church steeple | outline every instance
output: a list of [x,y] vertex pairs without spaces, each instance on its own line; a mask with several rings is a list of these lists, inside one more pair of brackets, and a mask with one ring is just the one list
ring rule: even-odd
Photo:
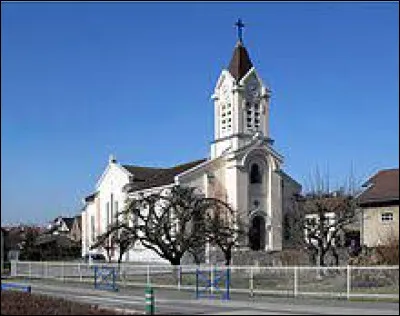
[[255,134],[262,135],[265,139],[269,138],[269,90],[264,86],[253,65],[246,48],[243,43],[242,32],[243,24],[240,19],[235,25],[238,27],[238,37],[228,69],[223,69],[216,85],[213,96],[214,103],[215,133],[215,139],[212,148],[212,157],[217,157],[230,148],[236,150],[251,142]]
[[229,71],[236,81],[239,81],[253,66],[248,53],[246,49],[243,44],[242,29],[244,26],[240,18],[239,18],[235,25],[238,29],[238,41],[235,47],[232,58],[229,65]]
[[242,41],[239,40],[236,45],[233,54],[232,58],[229,65],[229,71],[236,81],[238,81],[246,75],[247,73],[253,66],[248,53],[246,49],[243,45]]

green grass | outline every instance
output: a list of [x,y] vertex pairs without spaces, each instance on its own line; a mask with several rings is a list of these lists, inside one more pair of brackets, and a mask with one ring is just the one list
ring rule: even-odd
[[399,302],[399,298],[395,298],[375,297],[351,297],[350,296],[349,301],[360,302],[386,302],[397,303]]

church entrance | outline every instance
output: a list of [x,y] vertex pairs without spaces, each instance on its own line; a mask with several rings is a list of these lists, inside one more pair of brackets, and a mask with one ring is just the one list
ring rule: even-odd
[[260,215],[256,215],[252,220],[250,229],[249,234],[249,241],[250,245],[249,245],[252,250],[258,250],[265,249],[265,232],[266,234],[265,225],[265,221],[264,217]]

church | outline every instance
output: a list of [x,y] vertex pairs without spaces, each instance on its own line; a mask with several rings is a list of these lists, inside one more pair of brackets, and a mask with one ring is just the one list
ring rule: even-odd
[[[242,38],[242,25],[240,18],[238,22],[238,38],[228,67],[222,70],[211,95],[214,105],[214,139],[211,145],[209,157],[168,168],[159,168],[121,164],[111,155],[107,166],[97,182],[93,193],[85,197],[82,213],[82,255],[88,254],[90,246],[95,242],[97,236],[104,232],[116,213],[122,210],[126,197],[142,193],[146,194],[156,192],[174,185],[193,186],[207,197],[214,197],[228,202],[245,220],[247,225],[256,232],[255,237],[249,238],[246,248],[249,253],[267,253],[281,251],[284,246],[284,238],[283,229],[284,217],[290,213],[292,197],[301,191],[301,185],[282,170],[284,158],[273,147],[274,142],[270,136],[269,125],[269,115],[271,91],[263,82],[251,60]],[[139,244],[123,255],[123,261],[158,262],[167,262],[155,253]],[[113,258],[118,258],[118,248],[112,251]],[[210,261],[210,257],[206,255],[205,262]]]

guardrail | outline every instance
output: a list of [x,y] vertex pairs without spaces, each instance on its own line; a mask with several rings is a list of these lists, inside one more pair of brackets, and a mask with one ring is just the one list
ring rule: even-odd
[[[368,267],[352,266],[326,267],[304,266],[281,266],[277,267],[255,266],[230,266],[230,292],[247,293],[251,296],[274,294],[294,297],[303,296],[340,297],[349,299],[355,297],[399,299],[399,266],[372,266]],[[142,265],[123,263],[119,266],[115,263],[91,264],[71,262],[33,262],[13,261],[11,267],[11,276],[18,277],[48,279],[56,279],[64,281],[94,282],[94,266],[115,267],[117,272],[117,281],[123,286],[127,285],[145,287],[148,283],[153,287],[191,290],[195,291],[196,285],[196,268],[201,268],[202,271],[214,271],[216,266],[206,265],[195,266],[191,265],[172,266],[168,265]]]
[[27,285],[18,284],[12,283],[3,283],[2,281],[1,286],[1,290],[19,290],[23,292],[31,293],[31,286]]

